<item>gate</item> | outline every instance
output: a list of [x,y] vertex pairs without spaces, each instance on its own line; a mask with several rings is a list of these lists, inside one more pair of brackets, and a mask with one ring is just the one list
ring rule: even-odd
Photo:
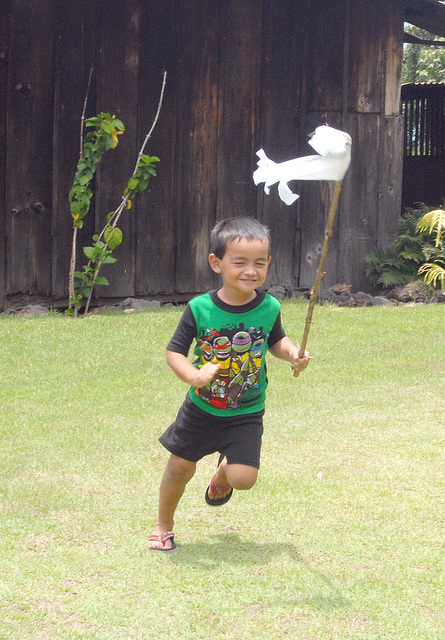
[[401,97],[403,114],[405,119],[402,201],[402,209],[413,206],[418,202],[422,202],[430,206],[440,206],[445,196],[445,84],[439,83],[412,83],[402,85]]

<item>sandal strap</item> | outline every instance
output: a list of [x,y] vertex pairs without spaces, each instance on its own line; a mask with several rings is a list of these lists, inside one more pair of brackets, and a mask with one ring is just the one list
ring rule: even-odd
[[174,533],[171,531],[160,534],[150,534],[149,541],[161,542],[165,547],[165,542],[169,539],[174,539]]
[[233,487],[229,484],[225,485],[226,486],[221,487],[216,484],[216,473],[215,473],[210,482],[210,487],[212,492],[217,499],[224,493],[227,493]]

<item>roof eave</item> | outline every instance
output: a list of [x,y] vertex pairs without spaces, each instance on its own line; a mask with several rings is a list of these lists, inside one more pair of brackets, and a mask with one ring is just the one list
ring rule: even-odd
[[405,8],[405,21],[436,35],[445,37],[445,4],[436,0],[404,0]]

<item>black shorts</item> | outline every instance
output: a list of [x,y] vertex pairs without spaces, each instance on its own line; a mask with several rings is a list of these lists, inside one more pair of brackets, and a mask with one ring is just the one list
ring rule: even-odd
[[188,395],[180,408],[176,419],[159,439],[162,445],[173,454],[195,463],[205,456],[217,452],[227,457],[228,463],[233,464],[242,464],[259,468],[262,435],[264,410],[259,412],[225,417],[215,416],[203,411],[194,404]]

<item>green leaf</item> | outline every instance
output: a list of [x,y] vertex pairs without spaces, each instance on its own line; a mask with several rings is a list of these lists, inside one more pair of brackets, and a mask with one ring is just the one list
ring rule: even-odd
[[78,200],[84,204],[84,205],[89,206],[90,201],[93,194],[91,190],[86,188],[78,192]]
[[160,160],[159,158],[155,156],[143,155],[141,157],[139,165],[143,164],[142,163],[146,164],[150,164],[156,162],[160,162]]
[[136,189],[138,187],[139,183],[139,179],[135,177],[132,177],[128,182],[128,189],[132,191]]
[[90,260],[94,259],[95,258],[97,253],[94,247],[83,247],[83,251],[86,257]]
[[92,126],[98,126],[100,123],[101,122],[101,118],[98,116],[96,116],[85,120],[85,126],[89,127]]
[[436,233],[435,247],[439,246],[439,244],[442,232],[445,230],[445,211],[441,209],[436,209],[427,213],[418,221],[417,226],[418,232],[427,231],[430,235],[437,226]]
[[77,201],[71,203],[70,210],[72,214],[80,214],[84,212],[85,207],[84,203]]
[[90,182],[91,178],[89,175],[86,175],[84,174],[79,177],[78,182],[81,186],[85,186]]
[[442,288],[445,288],[445,269],[438,264],[430,263],[426,263],[420,267],[418,271],[419,274],[423,274],[425,282],[430,286],[436,287],[438,280],[441,282]]
[[111,134],[114,128],[114,124],[113,123],[103,122],[101,124],[101,129],[108,134]]
[[102,259],[102,264],[113,264],[118,261],[117,260],[117,259],[109,255]]
[[95,284],[98,285],[109,285],[109,283],[106,277],[100,276],[98,276],[95,281]]
[[104,233],[104,237],[107,243],[111,250],[112,250],[121,244],[123,237],[122,231],[118,227],[114,227],[110,226],[111,227],[107,227]]
[[114,143],[112,138],[110,137],[112,136],[107,136],[105,139],[105,149],[108,150],[112,148]]

